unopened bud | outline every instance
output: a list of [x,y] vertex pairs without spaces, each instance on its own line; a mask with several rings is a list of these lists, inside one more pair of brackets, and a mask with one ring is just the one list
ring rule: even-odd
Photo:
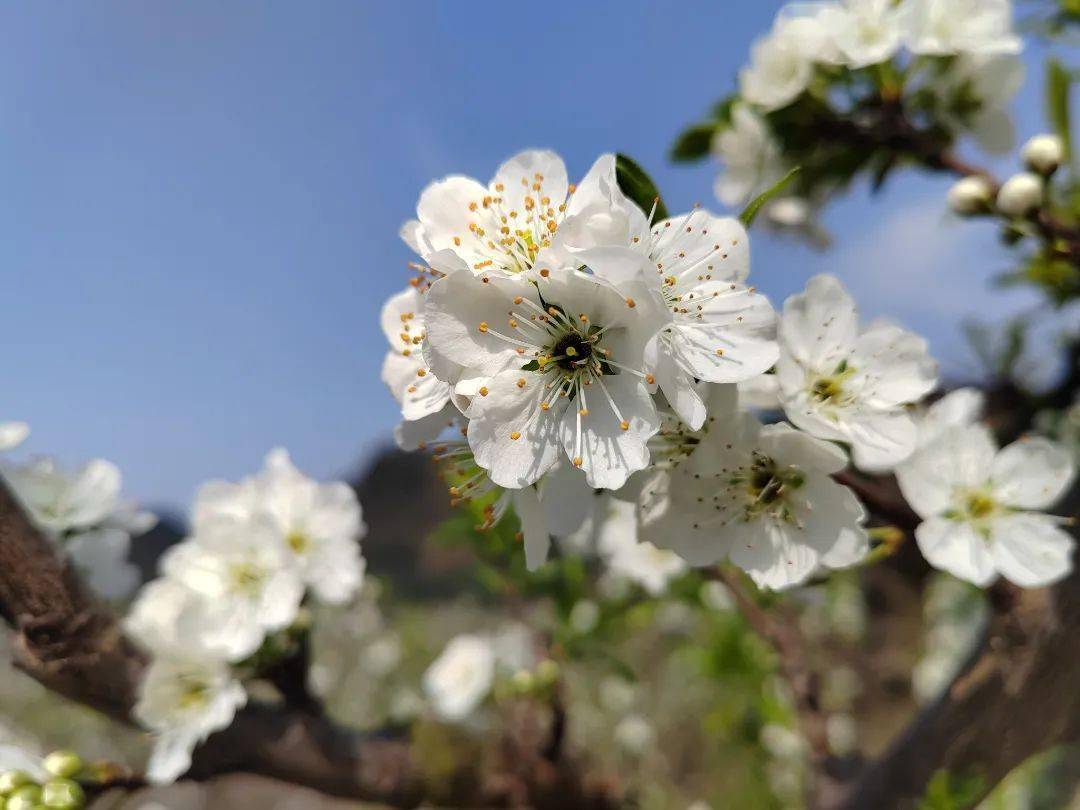
[[997,197],[997,208],[1003,215],[1014,218],[1024,217],[1040,206],[1043,200],[1044,188],[1044,181],[1042,177],[1029,171],[1012,176],[1001,188]]
[[963,216],[971,216],[988,213],[992,210],[993,200],[993,188],[991,184],[986,178],[977,175],[963,178],[955,183],[950,189],[947,196],[949,206],[957,214]]
[[520,693],[525,693],[530,691],[534,686],[535,681],[532,673],[525,669],[521,669],[514,673],[511,680],[512,685],[515,690]]
[[7,798],[6,810],[37,810],[42,797],[42,790],[37,784],[30,784],[19,788]]
[[41,803],[44,807],[57,810],[80,810],[85,804],[85,793],[79,784],[69,779],[54,779],[46,783],[42,788]]
[[1024,146],[1021,154],[1026,165],[1033,171],[1045,176],[1053,174],[1062,163],[1065,156],[1065,147],[1061,138],[1051,134],[1042,134],[1031,138]]
[[69,750],[59,750],[50,754],[44,759],[43,764],[44,770],[56,778],[67,779],[74,777],[83,769],[84,763],[77,753]]
[[34,784],[34,779],[29,773],[19,770],[13,770],[0,773],[0,797],[8,797],[15,793],[18,789],[25,786]]
[[555,683],[559,676],[560,670],[558,663],[551,659],[545,659],[540,661],[536,668],[536,677],[545,686]]

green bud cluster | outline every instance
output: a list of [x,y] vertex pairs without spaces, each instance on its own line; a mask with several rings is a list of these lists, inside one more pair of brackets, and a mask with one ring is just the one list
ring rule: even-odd
[[43,759],[41,768],[48,776],[41,782],[25,771],[15,770],[0,773],[0,810],[79,810],[86,806],[86,795],[81,785],[75,780],[85,772],[85,764],[78,755],[70,751],[55,751]]

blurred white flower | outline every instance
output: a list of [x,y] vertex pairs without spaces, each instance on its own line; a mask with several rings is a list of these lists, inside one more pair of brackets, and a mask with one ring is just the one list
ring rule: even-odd
[[686,562],[672,551],[658,548],[650,542],[639,541],[636,508],[636,504],[611,498],[607,514],[598,533],[598,550],[607,559],[608,572],[613,576],[631,581],[639,585],[651,595],[658,596],[665,591],[669,582],[687,570]]
[[193,523],[196,534],[209,525],[216,532],[219,520],[238,520],[264,537],[270,532],[269,542],[285,556],[281,564],[290,566],[319,601],[331,604],[342,604],[353,597],[362,584],[365,564],[360,552],[360,540],[365,532],[360,505],[352,488],[341,482],[320,483],[306,476],[293,465],[286,450],[278,448],[267,454],[262,472],[237,483],[218,481],[205,484],[197,493],[193,510]]
[[694,566],[712,565],[726,558],[746,571],[760,588],[781,589],[799,584],[820,567],[835,568],[852,565],[868,551],[868,538],[862,526],[866,513],[854,494],[830,478],[846,466],[847,459],[841,449],[781,424],[762,426],[751,414],[733,412],[712,424],[690,457],[670,470],[657,470],[643,488],[640,501],[641,537],[674,551]]
[[820,11],[818,18],[841,55],[844,65],[857,69],[884,62],[892,58],[901,47],[903,36],[901,9],[891,0],[847,0],[840,3],[828,4]]
[[781,356],[776,369],[784,411],[795,425],[819,438],[850,443],[856,465],[870,471],[888,470],[908,457],[915,450],[916,426],[904,407],[924,397],[936,384],[937,366],[927,353],[927,341],[894,325],[878,321],[860,329],[855,303],[834,276],[820,275],[809,280],[806,291],[786,300],[780,327]]
[[1060,519],[1041,513],[1065,494],[1076,472],[1072,456],[1061,446],[1041,438],[1023,439],[999,451],[988,429],[978,425],[952,429],[919,452],[912,462],[897,469],[898,482],[908,503],[923,520],[916,530],[916,540],[923,555],[932,565],[983,588],[1000,575],[1022,587],[1040,587],[1058,581],[1071,571],[1074,540],[1060,526]]
[[20,444],[26,439],[29,434],[29,426],[23,422],[13,421],[11,422],[0,422],[0,451],[12,449]]
[[656,732],[648,719],[639,714],[630,714],[620,720],[615,727],[613,735],[617,745],[629,754],[640,755],[649,750],[655,742]]
[[729,207],[743,206],[780,180],[783,175],[780,146],[772,134],[766,121],[749,104],[737,103],[732,107],[730,123],[718,130],[712,141],[712,153],[723,165],[724,169],[715,182],[714,191],[719,200]]
[[273,528],[265,519],[222,516],[213,521],[204,521],[192,538],[168,551],[162,563],[162,574],[203,597],[199,611],[180,614],[181,629],[227,660],[239,661],[256,652],[268,632],[284,629],[296,618],[305,588],[295,564]]
[[949,190],[947,196],[947,202],[952,211],[961,216],[970,216],[989,213],[992,209],[995,194],[993,186],[987,178],[977,175],[959,179]]
[[[967,131],[983,150],[991,154],[1007,154],[1014,148],[1016,139],[1015,126],[1008,107],[1023,85],[1026,73],[1025,65],[1019,57],[1009,54],[976,54],[960,56],[950,63],[944,74],[934,86],[935,91],[942,94],[945,99],[945,108],[942,113],[945,122],[958,131]],[[959,108],[959,113],[949,110]]]
[[907,47],[916,54],[944,56],[960,54],[1016,54],[1022,50],[1022,42],[1013,29],[1011,0],[906,0],[902,5],[902,19]]
[[481,636],[468,634],[457,636],[449,642],[441,654],[425,673],[423,679],[423,688],[436,714],[444,720],[456,722],[464,719],[476,709],[488,694],[493,684],[496,660],[491,643]]
[[755,42],[751,49],[750,64],[741,70],[739,76],[740,95],[746,101],[768,111],[780,109],[790,104],[807,89],[812,78],[814,66],[798,37],[791,32],[781,33],[775,31],[768,36]]
[[234,679],[228,666],[221,661],[207,658],[189,659],[158,657],[150,664],[140,685],[138,702],[133,713],[139,722],[155,735],[154,750],[147,768],[147,779],[153,783],[166,784],[178,779],[191,766],[191,755],[195,747],[213,733],[230,725],[236,713],[246,702],[246,694],[240,683]]

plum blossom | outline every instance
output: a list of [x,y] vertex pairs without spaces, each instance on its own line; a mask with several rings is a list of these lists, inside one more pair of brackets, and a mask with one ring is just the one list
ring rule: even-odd
[[598,277],[575,270],[543,268],[534,285],[500,277],[457,272],[435,281],[427,295],[427,332],[432,351],[432,370],[441,380],[480,379],[468,409],[468,441],[476,461],[497,485],[517,490],[534,483],[564,456],[585,471],[589,487],[620,488],[630,474],[647,466],[647,441],[660,427],[651,394],[656,378],[644,369],[646,345],[670,319],[670,314],[638,283],[617,288]]
[[800,584],[820,567],[835,568],[856,564],[868,551],[868,537],[862,526],[866,513],[853,493],[830,478],[846,466],[846,457],[838,447],[781,424],[763,426],[750,414],[736,412],[731,392],[717,393],[728,400],[728,409],[714,402],[708,427],[690,456],[670,469],[655,471],[642,489],[639,503],[640,537],[677,553],[693,566],[707,566],[727,559],[747,572],[759,587],[781,589]]
[[857,69],[884,62],[893,57],[901,47],[903,35],[901,9],[893,0],[848,0],[840,3],[826,5],[819,13],[818,18],[827,31],[832,42],[840,53],[843,63],[848,67]]
[[0,451],[10,450],[18,446],[26,439],[29,434],[29,427],[25,422],[11,421],[9,422],[0,422]]
[[633,502],[612,499],[608,503],[607,513],[599,528],[597,545],[599,553],[606,558],[608,573],[615,578],[636,583],[652,596],[657,596],[663,593],[672,579],[684,573],[688,567],[685,561],[676,553],[639,540],[636,507]]
[[1022,439],[999,451],[988,429],[978,424],[945,430],[910,461],[897,469],[897,478],[906,500],[923,521],[916,530],[916,540],[923,555],[932,565],[983,588],[999,575],[1022,587],[1040,587],[1056,582],[1071,572],[1074,541],[1060,526],[1061,520],[1043,513],[1065,494],[1075,475],[1075,462],[1062,446],[1042,438]]
[[490,691],[494,681],[496,662],[495,650],[490,640],[477,635],[467,634],[458,636],[451,640],[441,654],[425,673],[423,679],[423,688],[436,714],[442,719],[453,722],[461,721],[474,711]]
[[1008,107],[1023,85],[1027,69],[1022,60],[1014,54],[965,54],[955,59],[934,86],[935,92],[940,93],[945,102],[942,114],[944,121],[956,131],[969,133],[983,150],[991,154],[1006,154],[1015,147],[1016,131]]
[[202,657],[188,658],[166,656],[155,658],[148,667],[139,687],[139,698],[133,714],[144,727],[155,734],[154,749],[147,768],[147,779],[156,784],[170,784],[189,769],[194,748],[212,734],[230,725],[236,713],[246,702],[247,698],[244,688],[234,677],[228,665],[218,659]]
[[775,314],[768,300],[746,284],[750,266],[749,238],[743,226],[735,219],[718,217],[696,207],[692,212],[654,224],[642,237],[633,237],[628,245],[592,249],[579,254],[594,273],[621,287],[638,281],[671,312],[671,319],[650,342],[646,351],[646,365],[677,415],[693,429],[700,428],[706,416],[705,403],[697,393],[696,382],[733,383],[747,380],[766,372],[777,361],[778,351],[774,338]]
[[741,70],[739,76],[740,94],[742,98],[767,112],[788,106],[806,90],[813,76],[814,65],[798,38],[789,34],[775,32],[752,45],[750,64]]
[[737,103],[732,107],[730,123],[718,130],[712,141],[712,153],[725,168],[714,184],[714,192],[719,200],[729,206],[742,206],[780,180],[783,175],[781,160],[782,152],[766,121],[750,106],[744,103]]
[[1017,54],[1023,46],[1012,25],[1012,9],[1010,0],[906,0],[902,5],[902,21],[906,45],[913,53],[940,56],[963,54]]
[[892,324],[877,322],[860,329],[854,302],[835,277],[820,275],[810,280],[805,291],[786,300],[779,330],[781,352],[777,370],[782,404],[789,418],[798,427],[819,438],[850,443],[856,465],[867,470],[889,470],[915,451],[916,425],[904,407],[920,399],[936,386],[937,366],[929,357],[925,340]]
[[215,525],[224,518],[228,534],[236,524],[228,526],[228,521],[238,521],[249,530],[269,539],[274,549],[282,555],[281,562],[295,571],[303,584],[323,603],[340,604],[349,600],[361,586],[365,567],[360,551],[360,541],[366,530],[355,492],[343,482],[320,483],[306,476],[294,466],[286,450],[278,448],[267,454],[262,472],[237,483],[215,481],[204,485],[196,496],[193,518],[197,536],[205,530],[216,536],[221,536],[221,527]]

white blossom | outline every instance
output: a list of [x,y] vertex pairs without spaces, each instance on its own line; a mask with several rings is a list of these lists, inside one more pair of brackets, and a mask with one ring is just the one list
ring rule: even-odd
[[902,5],[906,46],[914,53],[941,56],[964,54],[1015,54],[1020,52],[1022,43],[1012,27],[1012,9],[1010,0],[906,0]]
[[474,711],[489,693],[494,679],[496,660],[494,649],[489,640],[477,635],[466,634],[457,636],[449,642],[441,654],[425,673],[423,679],[423,688],[436,714],[443,719],[452,722],[463,720]]
[[951,63],[933,88],[944,98],[943,120],[954,130],[968,132],[983,150],[991,154],[1007,154],[1014,148],[1016,139],[1015,127],[1008,107],[1023,85],[1026,73],[1024,62],[1017,56],[1010,54],[971,54],[960,56]]
[[303,580],[274,526],[263,516],[240,518],[223,515],[212,521],[202,521],[192,538],[169,550],[161,563],[164,576],[181,584],[202,597],[201,610],[181,615],[182,631],[199,638],[201,645],[230,661],[239,661],[256,652],[269,632],[285,629],[296,618],[304,591]]
[[754,43],[751,49],[750,64],[741,70],[739,76],[740,95],[745,100],[768,112],[788,106],[807,89],[812,78],[814,66],[798,38],[789,32],[785,35],[774,32],[769,36]]
[[778,182],[783,177],[782,152],[765,119],[747,104],[737,103],[732,107],[730,123],[718,129],[712,141],[712,154],[723,164],[724,170],[715,181],[714,190],[719,200],[729,206],[742,206]]
[[893,0],[847,0],[841,3],[829,4],[819,12],[818,18],[841,55],[844,65],[857,69],[884,62],[892,58],[901,47],[903,38],[902,11]]
[[923,521],[916,530],[916,540],[925,558],[934,566],[982,587],[1000,575],[1021,587],[1040,587],[1056,581],[1070,573],[1074,540],[1059,526],[1060,520],[1042,513],[1066,492],[1076,471],[1072,456],[1059,445],[1041,438],[1023,439],[999,451],[988,429],[980,425],[950,428],[896,471],[903,495]]
[[340,604],[349,600],[361,586],[365,567],[358,543],[366,530],[362,521],[361,508],[354,491],[346,484],[339,482],[321,483],[309,478],[297,469],[284,449],[278,448],[267,454],[262,472],[237,483],[217,481],[204,485],[196,496],[193,521],[197,535],[205,526],[217,532],[215,524],[222,518],[244,521],[261,534],[269,532],[271,544],[284,555],[282,559],[319,600],[329,604]]
[[10,450],[21,444],[26,439],[29,434],[29,427],[25,422],[11,421],[9,422],[0,422],[0,451]]
[[759,376],[774,365],[779,353],[774,339],[775,314],[769,301],[746,284],[750,266],[749,236],[737,219],[717,217],[699,208],[689,213],[660,222],[625,246],[610,246],[582,252],[581,257],[593,272],[622,288],[632,282],[642,285],[671,312],[671,319],[646,347],[646,366],[677,415],[694,430],[700,428],[706,416],[705,404],[697,392],[696,381],[733,384]]
[[658,548],[650,542],[641,541],[638,536],[637,508],[633,502],[609,499],[607,513],[598,532],[598,551],[606,558],[609,575],[636,583],[651,595],[658,596],[665,591],[670,581],[687,570],[687,565],[683,559],[670,550]]
[[584,470],[590,487],[619,489],[630,474],[648,465],[647,441],[660,427],[651,393],[656,379],[644,370],[646,345],[670,319],[670,313],[643,288],[633,284],[616,288],[598,277],[575,270],[543,268],[532,285],[501,277],[455,272],[435,282],[427,295],[427,332],[432,351],[432,369],[441,380],[465,377],[487,381],[475,388],[468,410],[468,440],[476,461],[498,485],[517,490],[535,482],[564,456]]
[[856,465],[867,470],[888,470],[909,456],[915,450],[916,428],[904,407],[922,398],[936,385],[936,365],[929,357],[925,340],[896,326],[879,322],[860,329],[854,302],[834,276],[822,275],[811,278],[805,291],[786,300],[779,330],[781,351],[777,368],[782,404],[793,424],[817,437],[850,443]]
[[868,550],[868,537],[862,527],[865,512],[853,493],[830,478],[846,466],[846,457],[840,449],[782,424],[763,426],[752,415],[716,407],[708,428],[690,457],[668,470],[656,470],[642,490],[640,505],[640,537],[662,548],[670,548],[694,566],[708,566],[727,559],[745,570],[761,588],[781,589],[797,585],[820,567],[835,568],[855,564]]
[[140,684],[138,702],[133,713],[139,722],[154,734],[155,744],[146,774],[149,781],[159,784],[172,783],[190,768],[193,749],[212,734],[230,725],[236,713],[246,702],[246,694],[242,686],[233,676],[227,664],[212,658],[188,658],[158,657],[150,663]]

